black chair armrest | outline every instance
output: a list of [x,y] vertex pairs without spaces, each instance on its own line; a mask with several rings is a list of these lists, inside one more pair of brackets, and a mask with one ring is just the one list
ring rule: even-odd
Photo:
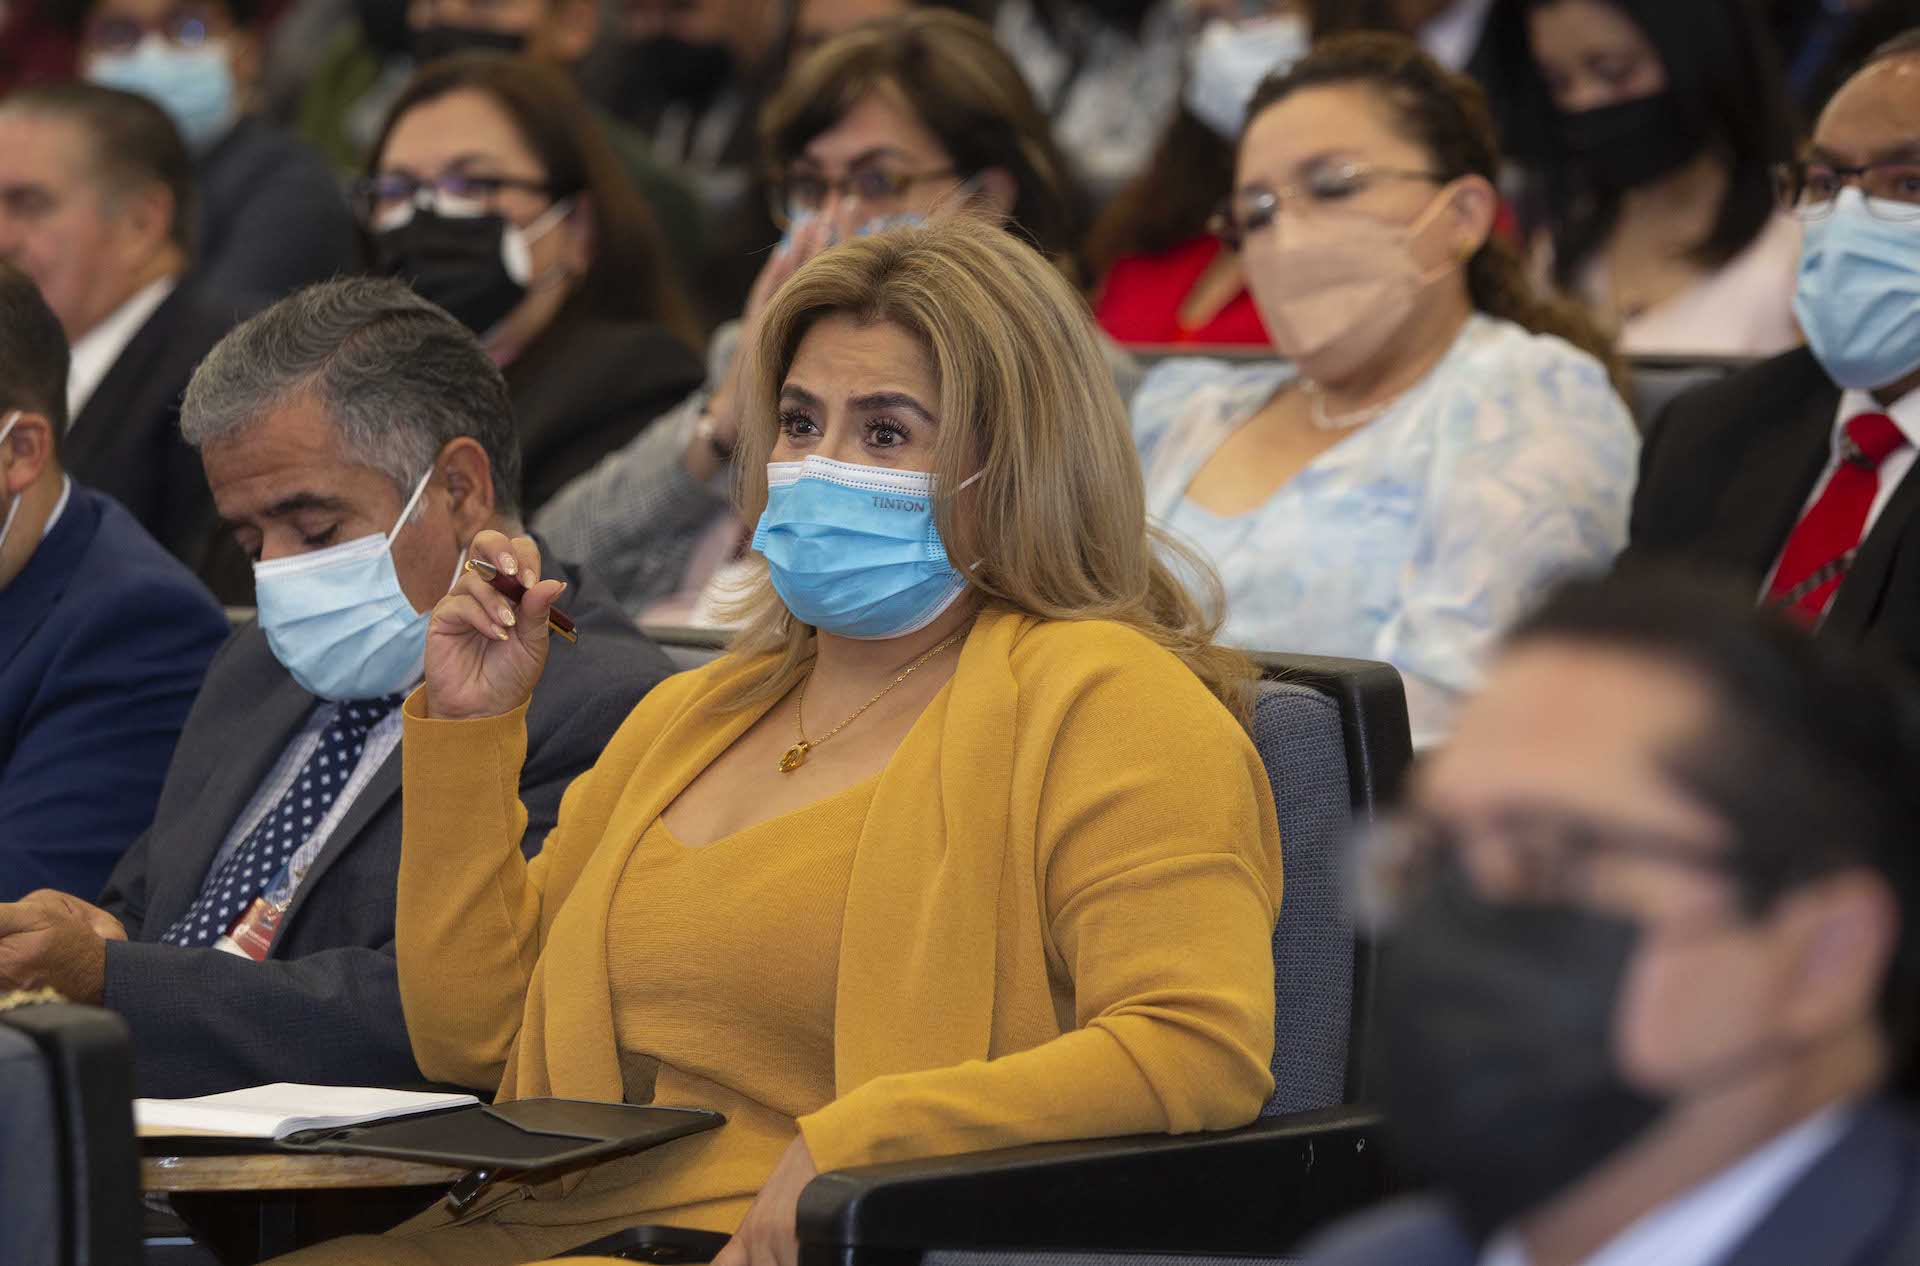
[[50,1003],[9,1009],[0,1020],[30,1036],[45,1054],[59,1101],[59,1116],[64,1134],[49,1159],[63,1168],[60,1180],[67,1208],[63,1212],[71,1261],[88,1266],[130,1266],[140,1260],[139,1161],[131,1108],[133,1083],[130,1035],[121,1017],[100,1008],[64,1003]]
[[1235,1131],[1175,1136],[1135,1136],[1043,1145],[829,1172],[815,1179],[800,1196],[798,1221],[802,1266],[836,1266],[912,1259],[930,1250],[1002,1250],[1274,1256],[1336,1216],[1374,1202],[1386,1193],[1387,1175],[1380,1139],[1380,1116],[1369,1108],[1343,1107],[1267,1119]]

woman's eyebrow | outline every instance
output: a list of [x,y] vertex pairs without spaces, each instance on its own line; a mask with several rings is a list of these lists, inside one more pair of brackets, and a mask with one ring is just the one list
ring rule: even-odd
[[853,409],[863,412],[897,409],[913,412],[930,425],[938,426],[938,419],[912,395],[897,391],[883,391],[863,394],[850,398],[849,404]]

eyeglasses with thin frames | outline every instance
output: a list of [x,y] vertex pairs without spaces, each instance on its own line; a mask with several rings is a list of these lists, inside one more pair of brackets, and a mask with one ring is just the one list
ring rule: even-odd
[[351,205],[364,224],[376,225],[383,216],[404,205],[464,204],[478,208],[492,208],[505,190],[517,190],[550,196],[555,192],[549,182],[527,178],[475,174],[449,170],[426,182],[402,172],[384,173],[355,182],[350,190]]
[[1432,814],[1403,813],[1383,818],[1363,831],[1352,854],[1355,868],[1350,884],[1355,916],[1364,925],[1377,930],[1391,926],[1403,910],[1424,896],[1441,877],[1463,873],[1463,855],[1470,839],[1501,850],[1502,900],[1528,903],[1585,905],[1593,895],[1595,865],[1605,858],[1629,858],[1669,865],[1708,876],[1730,876],[1737,864],[1729,851],[1669,834],[1544,811],[1509,814],[1473,829]]
[[833,195],[871,207],[895,204],[917,185],[930,181],[952,178],[957,170],[950,165],[917,172],[901,172],[878,166],[860,166],[837,179],[806,169],[775,170],[770,177],[770,208],[778,227],[784,229],[801,216],[818,213]]
[[1783,210],[1802,221],[1816,221],[1831,214],[1842,191],[1848,187],[1858,188],[1864,196],[1867,212],[1877,218],[1895,222],[1920,221],[1920,161],[1891,160],[1851,166],[1812,161],[1777,164],[1774,172],[1776,197]]
[[1208,221],[1208,230],[1236,251],[1249,235],[1270,227],[1282,209],[1290,204],[1297,214],[1317,215],[1329,213],[1383,181],[1406,180],[1445,184],[1449,178],[1433,171],[1377,166],[1356,161],[1309,166],[1295,180],[1276,189],[1254,184],[1237,190],[1220,204]]

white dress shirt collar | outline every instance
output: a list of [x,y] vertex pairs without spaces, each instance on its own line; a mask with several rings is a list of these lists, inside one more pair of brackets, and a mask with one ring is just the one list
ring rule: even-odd
[[174,275],[150,282],[72,344],[67,392],[69,429],[122,352],[157,309],[173,291],[179,279]]
[[[1777,1137],[1715,1177],[1645,1215],[1581,1265],[1586,1266],[1642,1266],[1656,1261],[1662,1266],[1718,1266],[1749,1236],[1779,1201],[1840,1139],[1852,1122],[1853,1106],[1836,1104]],[[1524,1245],[1517,1234],[1508,1230],[1489,1243],[1477,1266],[1530,1266]]]

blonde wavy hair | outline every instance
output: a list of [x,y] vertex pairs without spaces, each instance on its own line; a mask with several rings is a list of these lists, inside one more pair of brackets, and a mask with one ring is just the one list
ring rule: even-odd
[[[935,496],[936,524],[975,601],[1051,620],[1107,620],[1137,630],[1181,659],[1244,724],[1250,716],[1256,672],[1248,658],[1215,642],[1224,602],[1220,583],[1207,563],[1148,523],[1142,477],[1125,410],[1082,297],[1034,249],[975,217],[953,215],[931,225],[859,238],[818,255],[783,286],[767,309],[745,370],[735,503],[746,522],[757,522],[768,500],[766,465],[778,437],[777,401],[800,343],[815,324],[831,315],[896,326],[919,341],[939,382],[936,488],[950,491],[978,472],[964,515],[949,494]],[[748,675],[723,707],[779,698],[797,682],[812,654],[812,629],[792,618],[756,556],[756,570],[731,614],[745,622],[731,650],[765,658],[764,670]],[[1170,555],[1199,583],[1205,601],[1195,601],[1167,565]]]

